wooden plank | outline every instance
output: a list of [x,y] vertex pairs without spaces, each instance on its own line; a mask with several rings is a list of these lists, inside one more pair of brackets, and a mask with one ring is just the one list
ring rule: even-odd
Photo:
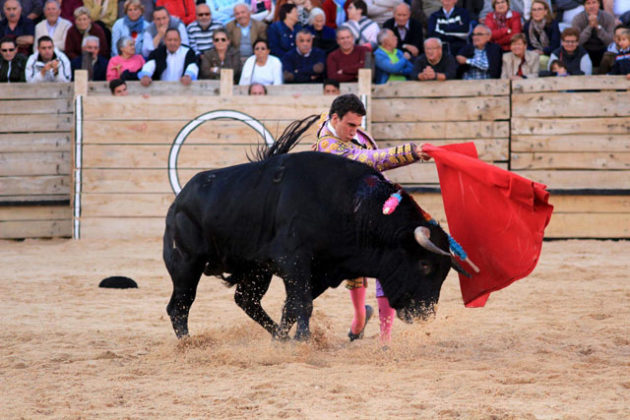
[[373,99],[380,98],[431,97],[460,97],[483,96],[505,96],[510,94],[510,85],[508,80],[487,79],[489,80],[477,80],[473,82],[461,80],[451,80],[444,82],[420,82],[415,81],[393,82],[380,85],[375,85],[372,90]]
[[69,199],[70,189],[70,175],[55,175],[53,176],[30,176],[8,177],[0,177],[0,201],[8,201],[11,196],[64,195]]
[[128,240],[140,239],[151,240],[156,240],[161,239],[164,233],[165,217],[157,218],[80,218],[80,229],[81,239],[119,239],[123,237]]
[[40,220],[71,220],[72,216],[72,210],[69,205],[39,206],[25,206],[21,205],[19,206],[0,206],[0,221],[6,221],[10,220],[17,221]]
[[506,119],[510,116],[509,97],[482,97],[426,99],[422,98],[396,99],[372,99],[373,122],[393,122],[444,121],[465,121],[484,120],[488,121]]
[[435,122],[373,123],[371,132],[375,139],[461,139],[466,140],[482,138],[504,138],[509,136],[509,121],[493,121],[439,122]]
[[5,239],[38,238],[63,237],[70,237],[72,234],[72,220],[29,220],[27,221],[0,221],[0,238]]
[[[172,144],[175,139],[187,122],[174,121],[84,121],[83,134],[84,144]],[[252,128],[241,122],[229,120],[214,120],[201,123],[186,139],[184,144],[257,144],[264,139]],[[271,133],[274,138],[278,138],[290,121],[262,121],[266,129]],[[316,131],[315,126],[308,133],[313,137]]]
[[[49,99],[26,99],[4,100],[0,100],[0,114],[4,115],[27,114],[25,115],[41,114],[65,114],[73,112],[73,102],[68,96],[67,98]],[[32,118],[38,118],[40,115],[37,115]]]
[[571,213],[557,214],[553,213],[550,222],[545,231],[545,238],[630,238],[630,216],[626,213]]
[[0,99],[14,99],[18,98],[27,99],[54,99],[62,97],[72,97],[72,83],[38,83],[34,84],[20,83],[16,84],[4,84],[0,85]]
[[21,205],[24,203],[35,203],[50,202],[54,203],[65,202],[69,202],[69,194],[40,194],[36,195],[20,195],[0,196],[0,205],[8,205],[9,203],[15,205]]
[[84,120],[159,120],[188,121],[214,110],[237,110],[248,115],[257,120],[276,119],[281,120],[303,118],[312,114],[319,114],[328,110],[334,97],[321,95],[305,97],[253,96],[243,97],[237,96],[226,98],[216,97],[194,96],[142,97],[133,96],[121,97],[90,97],[84,98]]
[[590,118],[597,117],[624,117],[630,115],[630,103],[627,92],[574,92],[568,93],[547,92],[543,93],[521,94],[512,95],[512,117],[580,117],[585,116]]
[[81,208],[83,218],[98,217],[165,217],[169,206],[170,206],[175,198],[174,193],[150,194],[91,194],[87,193],[82,195]]
[[536,151],[555,152],[630,152],[630,134],[622,135],[590,135],[568,135],[524,136],[516,135],[512,137],[511,146],[512,152],[532,152]]
[[[479,159],[489,162],[502,161],[507,161],[509,157],[509,138],[503,138],[501,139],[494,139],[472,140],[477,149]],[[408,142],[403,140],[378,140],[379,147],[388,147],[395,146]],[[441,146],[449,144],[454,144],[461,143],[461,140],[431,140],[430,143],[436,146]],[[425,141],[419,140],[414,143],[419,144]]]
[[[179,82],[168,82],[158,81],[154,82],[148,87],[142,86],[139,81],[126,81],[129,96],[139,96],[143,95],[158,96],[173,96],[177,95],[188,96],[219,96],[219,80],[199,80],[186,87]],[[112,96],[107,82],[88,82],[88,96]]]
[[512,135],[536,135],[591,134],[604,134],[608,135],[617,134],[626,134],[630,133],[630,117],[616,118],[561,118],[557,119],[523,118],[517,118],[513,117],[511,121],[511,129]]
[[70,174],[71,169],[70,152],[22,152],[0,153],[0,176],[24,176],[57,175],[63,175]]
[[70,137],[70,133],[13,133],[9,134],[0,134],[0,153],[9,152],[69,152],[71,148]]
[[595,213],[607,213],[605,214],[617,213],[626,214],[630,219],[630,195],[568,195],[552,194],[550,198],[550,202],[554,207],[554,214],[565,213],[582,213],[586,214]]
[[[116,169],[85,169],[82,173],[83,187],[82,185],[83,193],[136,193],[140,194],[145,193],[173,193],[172,189],[169,183],[168,172],[166,169],[135,169],[131,175],[128,171]],[[200,170],[183,170],[181,169],[177,172],[182,186]]]
[[[609,170],[630,169],[630,152],[580,152],[572,153],[538,152],[532,153],[522,152],[522,153],[511,153],[511,168],[515,170],[532,169],[592,169]],[[630,177],[628,173],[620,172],[618,176],[625,176]]]
[[611,189],[615,190],[622,189],[630,189],[630,178],[625,171],[578,170],[512,170],[516,173],[531,180],[545,184],[551,189]]
[[4,133],[25,132],[68,132],[72,129],[73,123],[73,118],[72,114],[40,114],[35,117],[28,115],[0,115],[0,132]]
[[[155,169],[168,167],[168,157],[171,149],[171,145],[84,145],[83,150],[83,168],[140,168]],[[178,168],[195,169],[213,169],[248,162],[248,155],[252,156],[255,150],[253,146],[247,145],[192,145],[184,144],[180,150],[178,157]],[[295,151],[303,151],[310,150],[311,144],[296,145]]]
[[626,80],[624,76],[575,76],[555,78],[541,78],[516,80],[512,81],[512,93],[519,93],[546,92],[556,91],[571,90],[578,91],[587,89],[591,90],[625,90],[630,89],[630,81]]

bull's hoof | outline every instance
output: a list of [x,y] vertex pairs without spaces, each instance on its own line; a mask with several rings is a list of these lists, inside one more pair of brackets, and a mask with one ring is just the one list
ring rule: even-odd
[[304,342],[308,341],[311,337],[310,331],[307,331],[303,332],[297,331],[295,335],[294,340],[300,342]]
[[272,339],[275,341],[287,342],[290,338],[287,333],[283,333],[277,330],[275,330],[272,334]]

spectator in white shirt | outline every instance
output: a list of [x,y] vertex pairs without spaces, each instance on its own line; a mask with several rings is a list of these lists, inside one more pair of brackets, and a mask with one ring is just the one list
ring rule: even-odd
[[191,48],[182,45],[181,36],[177,29],[172,28],[166,30],[164,37],[164,44],[151,52],[147,61],[142,68],[138,75],[142,85],[146,87],[150,85],[153,80],[172,81],[179,81],[184,85],[189,85],[192,81],[197,80],[199,69],[196,60],[196,56],[194,52]]

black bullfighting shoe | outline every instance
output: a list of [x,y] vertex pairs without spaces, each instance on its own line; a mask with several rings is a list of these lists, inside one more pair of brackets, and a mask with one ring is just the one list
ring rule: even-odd
[[364,335],[364,331],[367,324],[373,314],[373,308],[369,305],[365,305],[366,314],[365,317],[365,321],[363,329],[357,334],[354,334],[351,328],[348,334],[350,341],[351,342],[358,339],[362,339]]

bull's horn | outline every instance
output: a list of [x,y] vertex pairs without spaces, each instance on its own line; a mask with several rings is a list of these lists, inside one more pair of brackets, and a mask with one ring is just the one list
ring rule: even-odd
[[430,230],[424,226],[420,226],[415,229],[414,233],[416,241],[424,248],[431,252],[438,254],[449,256],[452,254],[443,250],[435,245],[430,239]]

